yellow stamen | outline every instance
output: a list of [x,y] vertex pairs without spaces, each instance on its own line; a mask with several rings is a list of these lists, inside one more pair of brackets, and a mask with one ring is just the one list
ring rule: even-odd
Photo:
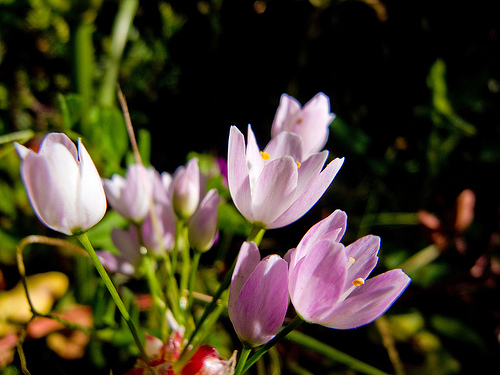
[[357,287],[364,284],[365,283],[363,278],[358,278],[352,282],[353,285]]
[[300,162],[296,162],[297,167],[300,168],[301,164]]
[[260,152],[262,159],[267,160],[271,159],[270,158],[270,156],[267,152],[261,151]]
[[348,260],[349,263],[354,264],[355,260],[353,257],[350,257]]

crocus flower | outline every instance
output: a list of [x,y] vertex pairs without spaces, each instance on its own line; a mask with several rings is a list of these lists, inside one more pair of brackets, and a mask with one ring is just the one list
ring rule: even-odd
[[173,192],[172,197],[173,207],[175,212],[180,218],[185,219],[189,218],[196,210],[200,201],[201,188],[200,187],[200,173],[197,158],[193,158],[187,163],[186,167],[180,166],[174,174],[171,184],[171,188]]
[[307,103],[302,108],[299,102],[295,99],[287,94],[283,94],[272,125],[272,138],[284,131],[293,132],[302,138],[304,145],[304,154],[309,155],[320,151],[325,145],[328,139],[329,131],[329,125],[335,117],[335,114],[330,113],[330,104],[329,99],[324,93],[318,93]]
[[269,341],[277,334],[283,323],[289,302],[287,287],[287,262],[277,255],[271,255],[261,260],[259,250],[255,242],[244,242],[241,248],[232,278],[228,303],[228,314],[236,333],[244,345],[248,347],[256,347]]
[[288,255],[289,263],[289,290],[292,303],[299,315],[306,321],[337,329],[351,329],[370,323],[384,313],[402,293],[410,282],[410,278],[400,269],[389,271],[367,280],[368,276],[377,264],[380,238],[372,235],[366,236],[346,247],[337,241],[344,230],[346,215],[337,211],[311,228],[300,242],[296,249],[292,249]]
[[77,146],[63,133],[49,133],[44,138],[37,153],[19,144],[15,143],[16,150],[22,159],[21,168],[21,175],[28,197],[37,217],[49,228],[68,235],[85,232],[101,220],[106,210],[106,198],[99,174],[89,154],[78,138]]
[[153,175],[142,164],[133,164],[128,167],[125,178],[115,173],[110,179],[104,179],[103,183],[109,203],[113,209],[126,219],[139,224],[145,217],[149,211],[153,190]]
[[288,132],[282,132],[272,139],[263,151],[260,151],[250,125],[248,129],[248,142],[246,148],[244,136],[236,127],[232,126],[230,132],[228,150],[228,180],[230,193],[235,205],[243,216],[250,222],[267,229],[283,227],[293,222],[302,216],[316,203],[326,190],[336,175],[343,163],[343,158],[337,158],[331,162],[322,170],[324,164],[328,157],[328,151],[324,151],[310,155],[307,159],[303,159],[303,141],[298,135]]
[[217,231],[217,221],[218,205],[220,201],[220,198],[216,189],[211,189],[206,195],[195,212],[190,218],[188,222],[188,237],[190,245],[195,249],[203,252],[209,250],[212,246],[216,237]]

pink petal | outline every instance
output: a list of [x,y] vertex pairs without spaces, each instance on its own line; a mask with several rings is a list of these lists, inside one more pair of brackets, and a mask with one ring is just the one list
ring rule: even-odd
[[343,163],[344,159],[337,158],[330,163],[328,165],[320,174],[316,180],[312,184],[309,189],[304,192],[287,210],[271,223],[267,225],[267,229],[277,228],[285,226],[295,221],[304,215],[321,197],[328,188],[338,172]]
[[308,252],[314,245],[316,243],[322,239],[328,239],[334,242],[339,242],[343,236],[345,232],[347,224],[347,215],[344,211],[336,210],[326,218],[322,220],[309,229],[300,242],[297,247],[296,261],[290,265],[292,266]]
[[249,173],[247,168],[247,164],[245,152],[245,142],[243,134],[234,126],[231,126],[228,147],[228,183],[231,196],[235,205],[240,212],[248,221],[253,222],[252,203],[252,199],[250,185]]
[[285,131],[292,131],[293,126],[299,114],[301,107],[300,103],[294,98],[286,94],[282,94],[280,99],[280,103],[276,112],[275,117],[273,121],[272,128],[272,137],[277,136],[280,132]]
[[242,288],[257,265],[260,262],[261,258],[259,250],[257,246],[254,242],[244,242],[241,247],[232,277],[229,297],[228,300],[228,312],[231,317],[234,306],[234,303],[240,293]]
[[411,280],[401,269],[395,269],[382,274],[366,281],[366,283],[358,287],[348,296],[344,302],[338,304],[337,308],[329,313],[329,315],[321,319],[318,323],[331,328],[344,329],[349,329],[358,327],[369,323],[385,313],[406,288],[409,284]]
[[288,267],[286,262],[277,255],[271,255],[260,262],[256,267],[241,290],[235,304],[234,308],[230,317],[236,332],[243,343],[252,347],[258,346],[267,342],[277,334],[283,323],[288,305],[288,293],[287,282]]
[[273,160],[277,158],[282,157],[286,155],[291,156],[295,162],[302,162],[302,157],[303,143],[301,139],[298,135],[288,132],[282,132],[275,137],[271,139],[271,140],[266,147],[265,150],[270,156],[270,160]]
[[26,155],[21,167],[21,172],[27,193],[33,208],[40,220],[48,227],[62,233],[70,235],[75,225],[78,225],[78,216],[76,204],[76,196],[78,193],[80,177],[78,167],[75,160],[67,148],[60,144],[53,144],[50,154],[46,157],[40,155],[35,153],[30,153]]
[[344,245],[327,240],[322,240],[315,245],[306,256],[299,260],[294,268],[290,268],[289,283],[289,289],[292,302],[298,314],[305,320],[311,322],[316,322],[317,318],[326,310],[330,309],[334,306],[342,292],[346,273],[346,265],[347,261],[344,250]]
[[84,146],[78,138],[78,150],[80,165],[80,173],[81,177],[80,182],[80,199],[77,203],[79,212],[79,221],[84,230],[88,229],[100,221],[104,215],[107,207],[105,194],[101,179],[97,170],[89,154]]
[[281,157],[283,158],[273,160],[264,167],[254,188],[252,197],[253,201],[253,214],[254,222],[262,223],[265,225],[272,222],[287,209],[293,201],[297,184],[297,166],[292,158],[288,156]]
[[346,279],[346,290],[352,286],[352,281],[358,278],[366,279],[375,267],[378,261],[377,255],[380,248],[380,237],[371,235],[368,235],[359,239],[350,245],[346,247],[346,254],[348,258],[352,257],[355,261],[349,267]]

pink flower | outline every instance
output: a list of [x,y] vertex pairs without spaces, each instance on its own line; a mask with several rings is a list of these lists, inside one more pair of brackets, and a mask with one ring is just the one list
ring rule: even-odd
[[318,223],[309,230],[296,248],[291,250],[287,256],[289,260],[289,289],[291,301],[299,315],[306,321],[337,329],[351,329],[370,323],[386,311],[408,286],[411,280],[401,269],[392,270],[367,280],[368,276],[376,266],[378,259],[377,254],[380,247],[380,238],[372,235],[366,236],[346,247],[338,242],[345,229],[347,216],[341,211],[337,210],[331,215]]
[[255,242],[245,242],[241,248],[232,278],[228,303],[228,311],[229,317],[238,336],[244,345],[248,347],[256,347],[269,341],[277,334],[283,323],[289,302],[287,287],[287,262],[277,255],[271,255],[261,260],[259,250]]
[[272,139],[261,153],[250,125],[248,129],[248,142],[246,148],[244,136],[236,127],[232,126],[230,132],[228,150],[228,180],[230,193],[235,205],[243,216],[250,222],[267,229],[283,227],[295,221],[305,214],[319,199],[330,185],[343,163],[343,158],[338,158],[332,161],[322,170],[324,164],[328,157],[328,151],[313,154],[303,159],[303,141],[298,135],[288,132],[282,132]]
[[186,167],[180,166],[174,174],[171,184],[170,189],[172,189],[172,199],[174,211],[180,218],[185,219],[189,218],[196,210],[201,199],[200,196],[202,190],[200,186],[200,173],[197,158],[193,158],[187,163]]
[[153,180],[154,176],[142,164],[133,164],[128,167],[125,179],[116,173],[109,179],[104,179],[103,183],[109,203],[113,209],[125,218],[133,222],[138,223],[142,222],[149,211],[153,192]]
[[100,221],[106,212],[106,198],[99,174],[89,154],[79,139],[77,143],[78,147],[63,133],[49,133],[44,138],[37,153],[19,144],[15,143],[16,150],[22,159],[21,168],[21,175],[29,200],[38,218],[49,228],[68,235],[85,232]]
[[216,189],[211,189],[204,198],[195,212],[190,218],[188,222],[188,237],[190,245],[199,251],[208,251],[212,246],[216,237],[217,231],[217,221],[218,205],[220,201],[220,198]]
[[324,93],[318,93],[307,103],[301,108],[300,102],[286,94],[281,95],[280,103],[275,116],[272,127],[272,137],[276,137],[281,132],[286,131],[294,133],[298,135],[302,138],[304,145],[304,155],[308,155],[319,152],[325,145],[328,139],[329,131],[329,126],[336,114],[330,113],[330,104],[329,99]]

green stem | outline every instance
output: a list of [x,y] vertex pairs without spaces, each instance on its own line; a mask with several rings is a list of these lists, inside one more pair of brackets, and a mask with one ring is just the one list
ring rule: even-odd
[[[229,287],[231,280],[236,264],[238,256],[235,258],[225,277],[214,295],[212,300],[207,306],[204,311],[203,315],[197,323],[195,328],[188,341],[188,344],[186,345],[184,351],[189,345],[195,336],[198,332],[201,326],[217,305],[219,299],[224,291]],[[247,241],[254,241],[258,246],[266,230],[259,226],[252,225],[251,230],[247,238]]]
[[199,251],[197,251],[195,249],[192,261],[189,279],[188,290],[188,307],[189,311],[192,311],[193,307],[193,297],[194,285],[201,255],[202,253]]
[[252,225],[252,227],[248,236],[247,237],[246,241],[252,241],[257,244],[258,247],[265,233],[265,229],[260,226]]
[[156,276],[155,270],[154,263],[150,255],[147,253],[143,255],[143,261],[145,266],[147,283],[152,295],[153,299],[159,318],[159,323],[163,338],[167,338],[166,321],[165,317],[166,315],[166,306],[164,297]]
[[180,302],[185,316],[185,322],[189,320],[187,312],[189,311],[189,307],[186,293],[189,294],[188,290],[189,286],[190,273],[191,265],[190,248],[187,236],[187,226],[183,225],[180,233],[181,237],[181,244],[182,246],[180,250],[182,254],[182,262],[180,280],[180,288],[182,299]]
[[251,366],[264,354],[279,341],[290,333],[301,324],[305,321],[298,315],[289,323],[289,324],[281,329],[275,337],[261,347],[250,359],[246,364],[242,372],[248,371]]
[[234,375],[238,375],[242,374],[245,364],[252,349],[253,348],[243,347],[238,362]]
[[100,261],[86,233],[76,235],[76,236],[86,250],[98,272],[105,284],[122,316],[126,322],[140,351],[141,356],[147,363],[148,359],[141,341],[139,337],[137,329],[129,314],[116,289]]
[[27,330],[25,327],[21,332],[17,346],[17,350],[21,364],[21,368],[24,375],[31,375],[27,367],[26,357],[24,352],[23,347],[24,342],[27,335]]
[[359,360],[348,355],[317,340],[298,331],[294,331],[288,335],[287,339],[304,347],[312,350],[327,357],[328,358],[346,365],[352,370],[369,375],[388,375],[388,374]]
[[210,315],[204,320],[203,324],[199,324],[196,326],[197,330],[197,335],[191,335],[190,342],[185,346],[183,351],[181,355],[177,361],[173,364],[174,373],[178,373],[185,365],[196,351],[196,350],[206,338],[212,332],[212,328],[216,323],[221,315],[226,309],[228,296],[229,294],[227,290],[225,292],[219,301],[216,307]]

